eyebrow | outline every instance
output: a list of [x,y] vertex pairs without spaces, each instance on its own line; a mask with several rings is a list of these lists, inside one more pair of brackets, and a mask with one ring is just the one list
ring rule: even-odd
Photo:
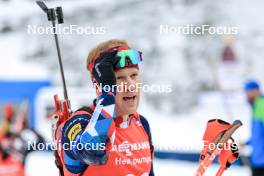
[[121,76],[116,76],[116,78],[124,78],[126,76],[123,76],[119,75]]

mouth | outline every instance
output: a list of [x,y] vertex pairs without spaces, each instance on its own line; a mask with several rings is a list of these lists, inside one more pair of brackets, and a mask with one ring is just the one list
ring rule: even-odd
[[136,96],[127,96],[123,97],[124,102],[125,101],[128,101],[135,100]]

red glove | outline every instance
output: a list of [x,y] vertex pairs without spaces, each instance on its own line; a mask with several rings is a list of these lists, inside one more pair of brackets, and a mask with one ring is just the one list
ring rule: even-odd
[[228,123],[222,120],[218,119],[213,119],[208,121],[207,125],[203,138],[204,144],[204,148],[201,153],[200,160],[200,161],[204,159],[208,149],[211,143],[213,143],[219,134],[223,132],[228,129],[231,125]]
[[231,165],[232,164],[238,159],[239,155],[238,145],[235,142],[231,137],[232,142],[227,142],[224,147],[219,156],[218,161],[222,168],[229,168]]

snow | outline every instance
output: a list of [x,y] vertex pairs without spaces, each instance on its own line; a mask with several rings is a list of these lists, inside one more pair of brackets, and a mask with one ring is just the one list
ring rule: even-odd
[[24,48],[22,39],[23,39],[19,33],[15,33],[17,34],[8,35],[4,35],[0,36],[0,49],[1,57],[0,76],[0,80],[47,80],[48,78],[48,72],[46,68],[41,65],[37,63],[28,62],[23,62],[21,59],[23,52],[22,52]]
[[[159,33],[160,25],[183,26],[189,24],[198,25],[208,23],[212,25],[233,26],[239,26],[239,34],[233,37],[233,44],[237,58],[246,67],[239,83],[250,77],[256,78],[263,82],[263,52],[262,31],[263,21],[257,17],[263,13],[261,9],[263,2],[257,1],[241,0],[213,2],[209,0],[201,1],[165,1],[139,1],[131,0],[122,2],[101,0],[82,0],[74,1],[67,0],[63,1],[47,1],[47,5],[51,7],[60,5],[64,8],[65,25],[74,24],[81,26],[104,26],[107,32],[103,35],[59,35],[65,70],[66,79],[69,84],[86,86],[89,81],[89,75],[85,69],[85,59],[90,48],[100,41],[112,38],[125,38],[136,48],[142,50],[144,59],[143,66],[144,71],[143,78],[147,83],[170,83],[175,89],[171,95],[153,96],[147,96],[146,100],[154,107],[162,111],[173,112],[183,112],[187,108],[194,105],[198,95],[204,88],[213,90],[212,74],[209,67],[208,58],[219,60],[224,43],[221,35],[205,36],[198,36],[178,34],[172,34],[164,35]],[[22,79],[26,77],[27,79],[48,78],[56,85],[61,85],[54,42],[52,35],[27,35],[27,25],[50,26],[45,15],[33,1],[27,0],[11,0],[6,2],[0,1],[0,21],[1,27],[10,27],[11,31],[0,34],[1,60],[7,60],[5,64],[0,64],[0,79]],[[186,90],[192,91],[192,95],[188,94]],[[157,70],[163,70],[154,76]],[[105,10],[97,10],[103,6]]]

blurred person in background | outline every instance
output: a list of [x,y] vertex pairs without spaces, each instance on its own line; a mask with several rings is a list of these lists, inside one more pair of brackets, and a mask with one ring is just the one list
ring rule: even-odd
[[223,50],[222,57],[223,62],[235,62],[236,60],[235,54],[233,49],[230,45],[226,45]]
[[4,110],[4,114],[3,118],[4,117],[1,125],[0,126],[1,126],[0,131],[0,140],[1,140],[6,136],[9,131],[11,122],[14,115],[14,109],[12,104],[8,103],[9,104],[4,105],[3,112]]
[[16,137],[11,131],[12,122],[14,115],[14,108],[12,104],[5,104],[3,110],[4,108],[4,116],[3,121],[1,125],[0,132],[0,176],[7,176],[5,175],[14,176],[24,176],[25,174],[23,162],[20,157],[20,155],[17,155],[17,152],[14,152],[14,141]]
[[[33,149],[28,147],[28,144],[36,142],[36,144],[40,143],[44,143],[44,138],[40,135],[34,130],[28,128],[27,123],[27,109],[20,109],[15,113],[14,105],[9,103],[4,106],[4,117],[3,121],[1,125],[0,149],[0,176],[7,176],[5,175],[14,176],[25,176],[25,171],[24,167],[26,158],[29,153],[33,151]],[[22,105],[26,104],[23,101],[21,104]],[[25,107],[27,106],[22,106]]]
[[250,140],[246,143],[246,145],[250,145],[252,147],[251,160],[251,164],[252,176],[264,176],[264,96],[262,96],[261,92],[260,87],[257,81],[252,80],[245,82],[244,89],[246,93],[247,99],[252,108],[252,119],[251,136]]

